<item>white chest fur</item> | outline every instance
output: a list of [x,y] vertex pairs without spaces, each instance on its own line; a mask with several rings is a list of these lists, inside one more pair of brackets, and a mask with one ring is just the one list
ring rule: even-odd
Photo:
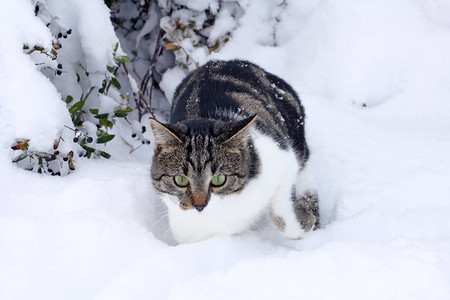
[[[257,178],[252,179],[240,193],[224,196],[212,195],[208,206],[201,212],[194,210],[182,210],[178,205],[178,199],[172,199],[166,194],[162,198],[168,209],[170,227],[176,240],[180,242],[193,242],[203,240],[215,235],[240,233],[248,229],[262,214],[266,213],[272,198],[279,193],[279,188],[290,189],[290,185],[284,183],[293,181],[299,169],[295,155],[292,150],[281,150],[271,138],[253,131],[254,144],[260,159],[260,173]],[[282,194],[289,194],[289,190]]]

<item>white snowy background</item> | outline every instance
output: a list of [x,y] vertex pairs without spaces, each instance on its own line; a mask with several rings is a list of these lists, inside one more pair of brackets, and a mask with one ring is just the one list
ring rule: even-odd
[[[278,0],[240,0],[245,14],[237,21],[222,19],[224,29],[237,27],[228,43],[215,55],[195,53],[200,62],[213,58],[242,58],[250,60],[285,79],[298,91],[307,112],[307,134],[320,198],[323,228],[298,241],[285,240],[271,225],[239,236],[220,236],[199,243],[176,245],[171,241],[161,206],[151,187],[149,174],[151,151],[143,147],[134,156],[116,155],[109,160],[78,160],[77,172],[63,177],[52,177],[24,171],[12,164],[11,140],[24,135],[31,136],[37,148],[51,144],[60,126],[70,123],[70,117],[55,88],[21,50],[23,43],[50,45],[51,37],[46,27],[34,17],[32,4],[26,0],[1,1],[0,18],[0,299],[97,299],[172,299],[450,299],[450,0],[340,0],[287,1],[285,6]],[[102,0],[67,1],[71,10],[83,10],[84,20],[71,20],[74,32],[93,54],[101,44],[114,44],[108,17],[100,7]],[[164,77],[165,94],[171,94],[181,76]],[[177,1],[202,8],[215,4],[215,0]],[[90,37],[90,30],[105,30]]]

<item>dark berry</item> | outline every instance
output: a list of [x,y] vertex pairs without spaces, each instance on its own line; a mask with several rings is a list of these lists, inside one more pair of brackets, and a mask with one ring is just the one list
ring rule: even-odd
[[77,143],[79,139],[77,138],[79,137],[74,137],[73,140],[74,143]]
[[136,134],[134,132],[131,136],[133,137],[131,138],[135,138],[136,136]]
[[89,136],[88,136],[86,140],[88,144],[89,143],[92,143],[93,142],[93,138]]
[[64,161],[68,161],[68,157],[64,157],[63,160]]
[[67,39],[65,38],[67,38],[67,34],[66,34],[62,36],[64,37],[63,38]]
[[58,155],[59,153],[59,151],[57,149],[55,152],[54,150],[54,155]]
[[146,140],[146,143],[147,145],[151,143],[150,142],[149,140]]
[[67,32],[67,34],[71,34],[72,33],[72,29],[68,29]]
[[62,33],[58,33],[57,37],[60,38],[62,38],[63,34],[62,36]]
[[62,71],[61,70],[57,70],[56,73],[57,75],[61,75],[62,73]]
[[144,140],[140,141],[143,143],[141,144],[145,144],[145,141]]
[[58,69],[62,69],[63,67],[61,63],[60,62],[57,66]]
[[56,174],[54,175],[61,176],[61,173],[59,171],[55,173]]
[[53,173],[53,170],[49,168],[49,169],[46,170],[50,173]]
[[144,126],[142,126],[142,133],[145,133],[146,131],[146,127]]
[[96,124],[96,126],[99,130],[100,126],[101,128],[100,124]]

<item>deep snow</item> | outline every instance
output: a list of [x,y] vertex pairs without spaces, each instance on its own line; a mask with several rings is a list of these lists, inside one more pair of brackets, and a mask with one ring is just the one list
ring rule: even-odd
[[[10,138],[23,127],[44,140],[54,135],[39,131],[53,129],[58,125],[42,119],[31,111],[25,113],[30,123],[19,118],[20,113],[6,98],[19,92],[28,93],[38,89],[48,94],[46,105],[52,105],[55,93],[42,79],[27,76],[30,90],[20,90],[16,76],[4,81],[8,74],[15,74],[14,62],[26,69],[30,62],[9,48],[0,54],[0,125],[4,128],[0,142],[1,197],[0,206],[0,299],[304,299],[450,299],[450,123],[450,22],[445,18],[450,12],[450,3],[444,0],[426,1],[287,1],[287,6],[279,6],[281,1],[240,1],[246,10],[232,38],[215,58],[242,58],[250,60],[285,79],[299,92],[307,113],[307,134],[320,197],[323,228],[298,241],[285,240],[272,225],[234,237],[216,237],[203,242],[174,246],[168,231],[163,208],[151,188],[149,174],[151,153],[145,148],[138,149],[133,158],[123,155],[109,161],[80,160],[76,172],[66,177],[41,176],[17,168],[11,164]],[[166,78],[166,94],[173,93],[174,83]],[[1,26],[0,33],[13,39]],[[28,23],[18,36],[30,30]]]

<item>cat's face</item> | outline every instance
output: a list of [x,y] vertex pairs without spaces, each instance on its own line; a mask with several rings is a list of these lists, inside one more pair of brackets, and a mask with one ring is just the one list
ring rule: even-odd
[[246,130],[255,118],[252,117],[241,121],[224,123],[220,121],[202,120],[188,121],[172,125],[164,125],[154,120],[150,121],[152,130],[155,137],[155,150],[151,172],[153,183],[158,192],[169,194],[177,198],[181,209],[196,209],[201,212],[210,200],[212,194],[223,196],[241,191],[250,177],[254,176],[256,166],[251,162],[256,159]]

